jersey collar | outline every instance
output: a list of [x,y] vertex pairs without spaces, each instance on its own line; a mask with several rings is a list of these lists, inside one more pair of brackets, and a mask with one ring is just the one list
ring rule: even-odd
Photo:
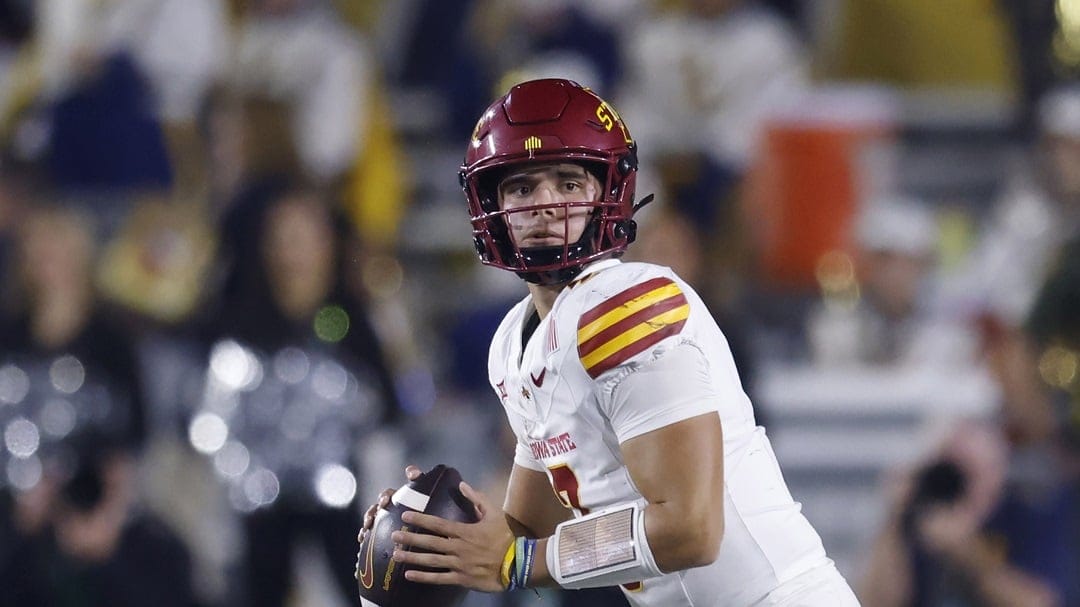
[[621,264],[622,262],[618,259],[603,259],[588,265],[583,270],[574,280],[570,282],[569,286],[572,287],[583,282],[593,275],[601,271]]

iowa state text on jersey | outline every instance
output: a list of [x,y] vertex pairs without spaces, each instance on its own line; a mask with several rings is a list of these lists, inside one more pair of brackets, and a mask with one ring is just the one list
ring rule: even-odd
[[564,454],[577,448],[577,446],[568,433],[565,432],[557,436],[536,441],[531,441],[530,446],[533,457],[538,461],[544,461],[545,459]]

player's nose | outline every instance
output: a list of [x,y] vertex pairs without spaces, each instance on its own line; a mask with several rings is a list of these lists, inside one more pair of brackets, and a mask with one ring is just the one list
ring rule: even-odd
[[[562,196],[554,186],[544,184],[537,187],[534,192],[533,204],[537,206],[551,204],[556,204],[564,201]],[[546,217],[556,217],[559,211],[559,207],[549,207],[542,209],[537,209],[537,213]]]
[[543,204],[555,202],[557,197],[554,188],[546,185],[536,187],[533,198],[533,202],[537,204]]

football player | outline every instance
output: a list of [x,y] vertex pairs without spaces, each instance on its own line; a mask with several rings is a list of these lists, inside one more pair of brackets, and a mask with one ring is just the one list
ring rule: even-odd
[[[649,199],[635,204],[636,144],[616,110],[590,90],[568,80],[548,79],[520,83],[484,111],[469,141],[460,177],[467,201],[480,262],[515,272],[527,283],[529,295],[509,311],[493,339],[488,364],[490,383],[502,403],[518,443],[503,507],[464,483],[461,488],[482,516],[476,524],[461,524],[411,511],[402,518],[435,534],[395,531],[394,541],[431,552],[394,551],[395,561],[442,571],[408,570],[406,578],[419,583],[452,584],[488,592],[553,585],[571,589],[620,585],[630,604],[642,607],[785,605],[839,607],[859,604],[788,491],[763,428],[757,426],[724,337],[696,292],[666,267],[618,260],[635,235],[634,211]],[[371,507],[364,523],[370,529],[376,506]]]

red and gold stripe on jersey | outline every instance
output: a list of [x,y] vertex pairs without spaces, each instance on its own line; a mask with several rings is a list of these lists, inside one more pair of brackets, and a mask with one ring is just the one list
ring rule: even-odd
[[581,316],[578,325],[578,352],[584,367],[591,377],[595,378],[668,337],[679,333],[689,315],[689,305],[679,286],[668,278],[661,277],[649,280],[622,291],[591,309]]

